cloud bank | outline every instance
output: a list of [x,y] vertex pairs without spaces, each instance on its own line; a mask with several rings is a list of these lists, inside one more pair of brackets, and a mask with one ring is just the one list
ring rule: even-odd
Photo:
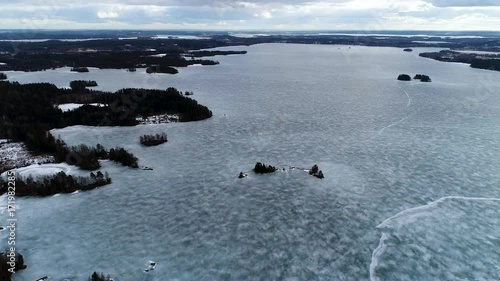
[[390,30],[500,30],[500,0],[342,0],[291,0],[287,1],[277,0],[266,1],[261,0],[110,0],[105,2],[94,0],[22,0],[14,1],[0,0],[0,27],[7,29],[194,29],[221,30],[365,30],[369,31]]

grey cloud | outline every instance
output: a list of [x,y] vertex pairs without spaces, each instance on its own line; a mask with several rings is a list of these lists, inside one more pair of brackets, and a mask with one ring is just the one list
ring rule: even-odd
[[432,3],[434,6],[439,7],[467,7],[496,6],[500,6],[500,0],[428,0],[428,2]]

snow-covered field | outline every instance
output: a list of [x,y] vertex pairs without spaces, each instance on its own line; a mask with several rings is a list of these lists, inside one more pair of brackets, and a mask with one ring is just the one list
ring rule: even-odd
[[[60,104],[56,106],[64,112],[65,112],[69,111],[74,110],[84,105],[85,104],[70,103],[66,103],[68,104]],[[90,104],[88,104],[92,106],[103,107],[107,106],[106,104],[94,103]]]
[[8,140],[1,139],[0,142],[0,171],[8,170],[29,165],[43,163],[50,163],[54,161],[53,156],[45,155],[33,155],[29,152],[27,148],[23,143],[15,142],[8,142]]

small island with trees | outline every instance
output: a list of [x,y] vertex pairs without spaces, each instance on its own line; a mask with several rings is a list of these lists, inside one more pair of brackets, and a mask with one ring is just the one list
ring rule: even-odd
[[156,146],[167,142],[168,141],[166,133],[162,133],[160,134],[156,134],[144,135],[140,136],[140,143],[145,146]]
[[265,163],[257,162],[253,170],[255,173],[260,174],[264,174],[273,173],[277,171],[277,168],[273,166],[264,164]]
[[323,173],[320,169],[319,171],[319,167],[315,164],[309,171],[309,175],[316,177],[320,179],[323,179],[324,177]]
[[422,82],[432,82],[431,78],[427,75],[420,74],[416,74],[414,78],[412,79],[419,80]]
[[[413,79],[415,80],[419,80],[422,82],[432,82],[431,78],[427,75],[420,74],[416,74]],[[400,74],[397,79],[400,81],[412,81],[412,79],[410,75],[406,74]]]
[[74,91],[81,91],[85,89],[87,87],[94,87],[98,86],[97,82],[96,81],[88,80],[75,80],[70,82],[70,88]]
[[16,196],[48,196],[60,193],[71,193],[80,190],[82,191],[91,190],[111,183],[111,179],[107,172],[103,173],[101,171],[91,172],[89,176],[86,177],[82,176],[76,176],[68,175],[62,171],[54,175],[41,176],[34,178],[31,176],[25,179],[17,177],[15,182],[16,186]]
[[406,74],[400,74],[397,79],[400,81],[410,81],[412,80],[410,75]]

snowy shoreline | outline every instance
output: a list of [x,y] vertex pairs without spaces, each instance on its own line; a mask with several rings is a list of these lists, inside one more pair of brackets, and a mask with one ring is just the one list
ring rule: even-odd
[[180,118],[181,117],[177,114],[171,114],[173,115],[165,114],[162,115],[158,115],[150,116],[145,118],[140,116],[135,119],[142,125],[157,124],[161,124],[179,122]]
[[0,172],[11,170],[36,164],[40,164],[53,163],[55,160],[53,156],[49,155],[32,155],[24,143],[18,142],[11,142],[8,140],[0,140]]
[[[81,170],[76,166],[72,166],[66,163],[48,163],[44,164],[33,164],[28,166],[17,168],[12,169],[11,171],[15,172],[17,177],[25,179],[31,176],[36,179],[38,177],[50,175],[54,175],[60,172],[63,172],[68,175],[78,175],[81,173],[77,173]],[[6,176],[6,172],[3,172],[0,176],[5,179]]]

